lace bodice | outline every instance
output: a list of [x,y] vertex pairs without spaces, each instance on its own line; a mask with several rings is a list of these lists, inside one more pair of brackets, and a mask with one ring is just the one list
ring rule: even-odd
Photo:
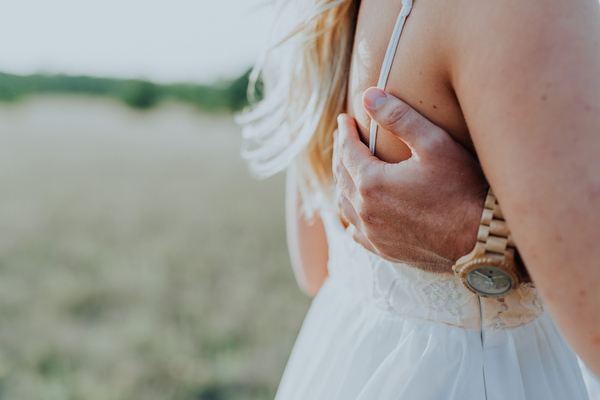
[[329,275],[346,286],[349,290],[382,308],[408,316],[476,330],[480,329],[483,324],[483,329],[499,329],[519,326],[531,322],[543,313],[544,309],[535,289],[527,285],[522,285],[511,295],[503,299],[481,298],[481,311],[479,297],[467,290],[453,274],[440,274],[423,271],[405,264],[392,263],[368,251],[354,241],[349,230],[344,229],[336,214],[322,211],[321,215],[326,228],[329,246]]

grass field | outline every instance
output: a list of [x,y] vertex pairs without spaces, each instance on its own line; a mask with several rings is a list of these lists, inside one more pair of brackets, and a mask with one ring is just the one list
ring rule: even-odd
[[150,112],[135,112],[109,100],[57,96],[33,98],[14,105],[0,105],[0,339],[0,399],[35,400],[83,399],[87,400],[172,399],[180,400],[271,399],[310,300],[299,292],[295,284],[286,254],[283,214],[283,180],[281,176],[265,181],[252,180],[239,156],[240,132],[229,115],[207,116],[181,105],[166,104]]

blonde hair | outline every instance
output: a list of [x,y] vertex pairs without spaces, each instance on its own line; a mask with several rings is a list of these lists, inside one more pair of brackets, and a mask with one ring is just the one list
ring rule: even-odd
[[[238,120],[244,125],[243,134],[245,144],[242,153],[249,163],[250,169],[256,177],[268,177],[284,169],[294,160],[300,158],[302,162],[297,163],[306,183],[314,190],[328,191],[332,183],[331,159],[332,155],[333,133],[337,126],[336,117],[345,111],[350,64],[359,0],[304,0],[301,21],[294,30],[278,43],[265,52],[264,57],[252,71],[249,93],[252,99],[259,76],[263,82],[264,98],[245,111]],[[299,0],[284,1],[282,9]]]

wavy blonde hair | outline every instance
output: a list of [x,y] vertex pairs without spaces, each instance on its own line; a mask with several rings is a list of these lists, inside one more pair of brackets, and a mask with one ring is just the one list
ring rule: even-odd
[[[244,125],[243,134],[245,144],[242,153],[249,163],[250,169],[255,176],[264,178],[283,170],[294,160],[300,158],[303,162],[297,163],[306,183],[314,190],[328,192],[332,182],[331,160],[332,156],[333,133],[337,126],[336,117],[346,110],[346,103],[349,69],[358,9],[360,0],[303,0],[300,21],[294,30],[265,52],[262,59],[252,71],[249,95],[252,101],[257,81],[262,78],[264,94],[263,100],[255,103],[239,117],[238,121]],[[285,0],[280,4],[283,10],[299,0]]]

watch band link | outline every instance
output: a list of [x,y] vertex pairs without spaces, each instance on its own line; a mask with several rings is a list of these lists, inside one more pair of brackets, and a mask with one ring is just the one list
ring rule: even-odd
[[502,255],[506,253],[508,247],[516,248],[513,240],[504,218],[501,208],[490,187],[486,198],[480,226],[477,237],[478,245],[487,252],[497,253]]

